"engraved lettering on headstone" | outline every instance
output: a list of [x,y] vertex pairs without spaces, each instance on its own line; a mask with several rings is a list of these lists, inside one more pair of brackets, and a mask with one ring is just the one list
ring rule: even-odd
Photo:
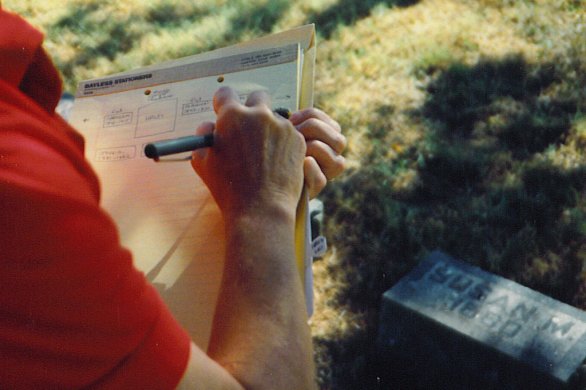
[[537,306],[528,306],[524,303],[521,303],[515,307],[511,312],[511,317],[517,319],[521,320],[526,323],[527,322],[536,316],[537,312]]
[[429,318],[454,332],[490,345],[503,353],[537,367],[566,382],[586,357],[586,313],[557,301],[505,279],[449,258],[442,254],[438,253],[431,256],[390,290],[385,293],[385,299],[424,318]]
[[573,326],[575,322],[570,322],[562,323],[562,320],[554,316],[549,319],[541,328],[541,330],[550,330],[551,334],[556,335],[565,336],[568,332]]

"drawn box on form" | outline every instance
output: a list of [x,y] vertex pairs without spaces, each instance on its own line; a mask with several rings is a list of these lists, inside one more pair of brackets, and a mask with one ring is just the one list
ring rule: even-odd
[[508,280],[455,260],[440,252],[434,252],[392,288],[384,293],[378,341],[380,360],[385,364],[401,365],[423,387],[443,388],[449,381],[449,389],[480,388],[518,389],[535,388],[573,388],[586,355],[586,313]]

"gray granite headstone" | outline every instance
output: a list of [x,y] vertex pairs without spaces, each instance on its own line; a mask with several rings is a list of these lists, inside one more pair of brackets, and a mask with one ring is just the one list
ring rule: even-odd
[[440,252],[434,252],[389,290],[384,293],[377,341],[381,370],[390,372],[387,382],[412,388],[479,389],[554,389],[583,388],[579,373],[586,357],[586,313],[508,280],[451,258]]

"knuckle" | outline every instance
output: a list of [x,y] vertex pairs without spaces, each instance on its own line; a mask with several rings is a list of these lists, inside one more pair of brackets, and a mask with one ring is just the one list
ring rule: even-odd
[[323,174],[318,174],[316,178],[316,187],[320,189],[320,190],[324,188],[326,186],[327,182],[327,177]]
[[341,133],[337,133],[339,134],[334,138],[332,146],[337,153],[340,153],[346,148],[347,144],[347,140],[345,136],[344,137]]
[[310,117],[312,118],[307,119],[306,124],[307,127],[312,128],[319,128],[323,126],[324,124],[324,122],[318,118],[314,117]]
[[324,173],[326,178],[330,180],[338,176],[343,172],[344,168],[345,167],[341,166],[335,162],[331,161],[328,164],[323,166]]
[[252,126],[260,128],[266,128],[271,127],[274,122],[274,116],[271,110],[267,106],[263,105],[256,105],[258,106],[247,107],[243,107],[242,118],[243,119]]
[[222,106],[222,108],[218,116],[218,121],[225,120],[238,120],[244,113],[244,106],[235,102],[229,102]]
[[298,130],[302,133],[307,136],[317,128],[319,128],[321,121],[315,118],[311,117],[302,122],[299,126],[298,124]]
[[308,154],[313,155],[311,156],[321,154],[322,148],[322,143],[319,141],[315,140],[311,140],[306,142],[306,147]]
[[340,174],[345,170],[346,164],[345,158],[342,156],[338,156],[334,159],[333,166],[333,171],[332,175],[334,176],[338,176]]
[[309,107],[311,108],[306,109],[306,115],[310,117],[314,117],[320,115],[321,112],[322,111],[314,107]]
[[269,108],[269,107],[263,104],[264,105],[258,105],[250,109],[254,110],[253,111],[255,115],[258,115],[261,120],[267,121],[273,118],[274,114],[273,113]]
[[338,133],[342,133],[342,129],[340,124],[336,121],[334,119],[332,124],[334,128]]
[[310,192],[312,196],[313,197],[320,193],[325,187],[327,184],[327,178],[322,174],[317,174],[313,179],[312,183],[308,185],[310,188]]

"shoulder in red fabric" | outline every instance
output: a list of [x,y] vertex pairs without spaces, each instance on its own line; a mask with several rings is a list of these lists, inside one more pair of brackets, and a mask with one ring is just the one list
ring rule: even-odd
[[19,18],[0,10],[0,208],[3,212],[0,222],[0,373],[0,388],[76,388],[85,387],[170,389],[177,384],[187,363],[190,341],[187,334],[172,317],[153,288],[133,266],[130,253],[120,245],[116,228],[111,219],[99,206],[99,191],[96,177],[84,158],[79,136],[53,112],[60,90],[60,82],[56,71],[40,46],[42,36]]

